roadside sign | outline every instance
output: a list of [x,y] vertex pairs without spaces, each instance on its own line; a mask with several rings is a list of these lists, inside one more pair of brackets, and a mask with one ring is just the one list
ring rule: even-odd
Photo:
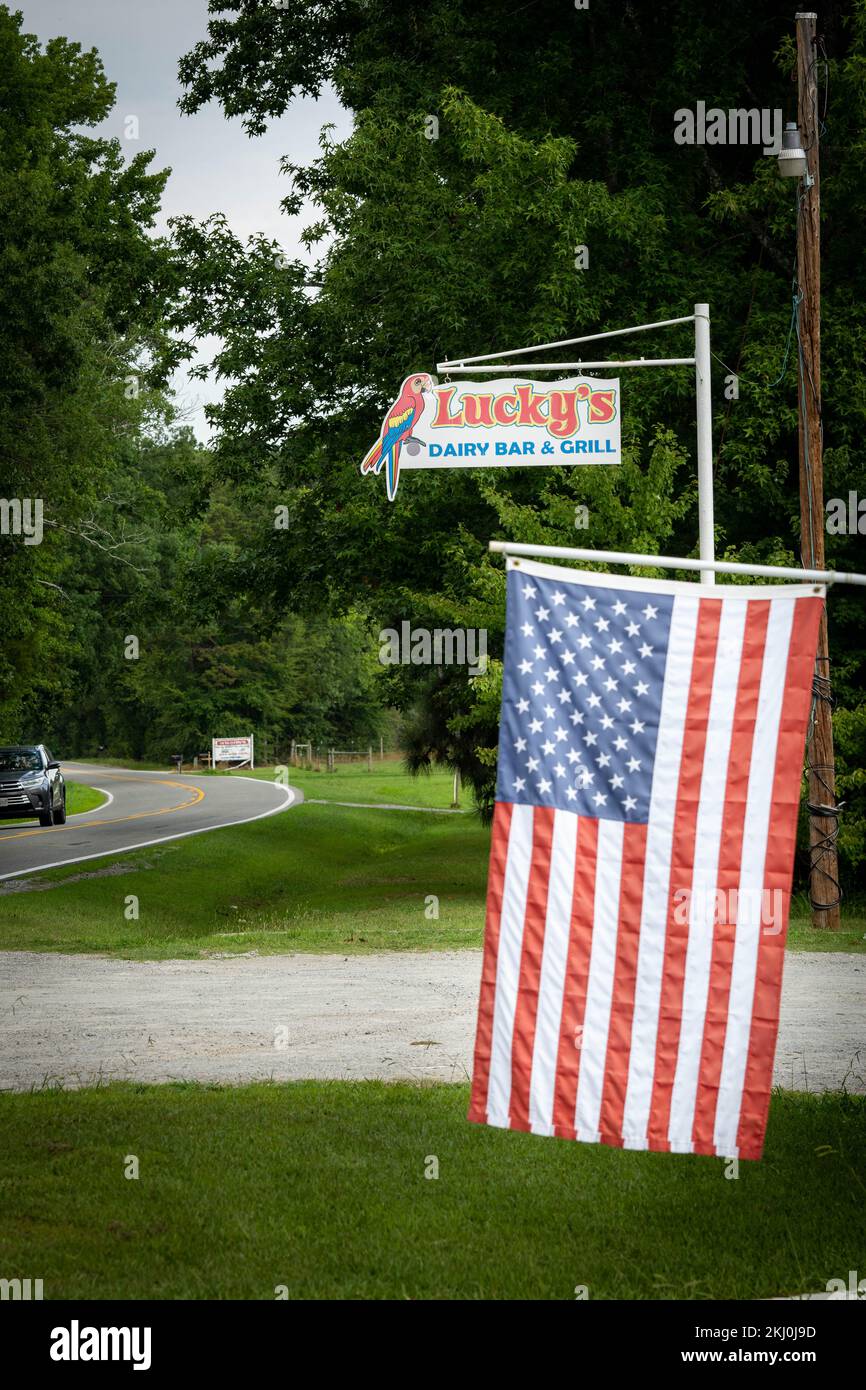
[[212,738],[212,763],[215,768],[218,763],[232,762],[242,765],[248,763],[250,768],[254,768],[254,754],[253,747],[254,735],[244,737]]

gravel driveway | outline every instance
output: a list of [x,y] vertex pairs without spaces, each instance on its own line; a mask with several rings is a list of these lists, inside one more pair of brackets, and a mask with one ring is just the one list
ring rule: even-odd
[[[83,955],[4,952],[0,958],[0,1089],[21,1089],[59,1081],[71,1087],[119,1077],[155,1083],[172,1079],[231,1083],[257,1079],[356,1078],[463,1080],[470,1074],[481,957],[477,951],[340,955],[251,956],[197,961],[128,962]],[[837,953],[788,955],[774,1081],[788,1089],[835,1089],[846,1079],[849,1090],[866,1090],[866,957]]]

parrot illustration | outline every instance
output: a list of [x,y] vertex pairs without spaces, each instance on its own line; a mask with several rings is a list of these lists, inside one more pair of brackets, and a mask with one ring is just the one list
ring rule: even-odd
[[402,447],[412,439],[412,427],[419,419],[423,409],[423,392],[433,390],[434,381],[428,373],[417,373],[405,379],[397,400],[386,414],[382,427],[380,437],[368,452],[361,464],[362,475],[372,472],[379,473],[386,464],[386,483],[388,499],[394,501],[398,484],[399,462]]

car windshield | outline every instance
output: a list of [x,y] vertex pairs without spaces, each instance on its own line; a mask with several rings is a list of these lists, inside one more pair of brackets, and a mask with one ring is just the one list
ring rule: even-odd
[[42,760],[38,749],[34,748],[0,748],[0,772],[14,772],[37,771],[42,770]]

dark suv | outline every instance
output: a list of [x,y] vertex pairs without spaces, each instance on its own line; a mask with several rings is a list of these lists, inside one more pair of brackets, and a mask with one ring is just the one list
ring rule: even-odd
[[61,825],[66,822],[66,788],[59,764],[44,745],[20,745],[0,747],[0,819],[15,819],[25,817],[38,817],[41,826]]

